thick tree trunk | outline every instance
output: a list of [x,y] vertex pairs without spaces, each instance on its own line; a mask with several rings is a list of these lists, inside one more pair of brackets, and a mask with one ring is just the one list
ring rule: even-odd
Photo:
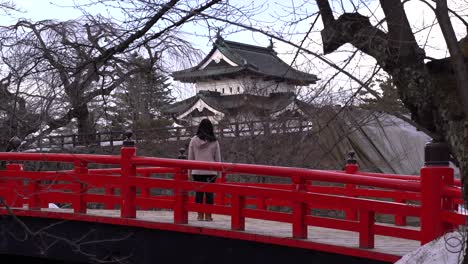
[[77,119],[78,132],[80,144],[85,144],[87,145],[92,143],[95,142],[95,135],[96,131],[87,106],[88,105],[84,104],[77,107],[76,107],[74,112]]
[[462,83],[458,77],[461,73],[458,68],[454,69],[450,58],[424,63],[425,55],[423,50],[419,48],[410,27],[401,0],[381,0],[381,5],[385,14],[388,32],[384,32],[371,24],[368,18],[357,13],[344,14],[335,20],[328,0],[316,0],[321,13],[324,26],[322,37],[325,53],[331,53],[346,43],[350,43],[363,52],[375,58],[378,64],[391,76],[395,83],[400,97],[405,105],[410,111],[414,121],[429,132],[439,140],[444,140],[449,144],[452,155],[460,168],[464,191],[463,198],[466,204],[468,197],[468,133],[467,115],[464,111],[463,95],[457,87],[457,80]]

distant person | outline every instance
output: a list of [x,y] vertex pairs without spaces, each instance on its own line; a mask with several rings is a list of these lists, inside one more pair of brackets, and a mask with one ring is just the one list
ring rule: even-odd
[[[221,161],[220,146],[214,134],[213,126],[209,119],[203,119],[200,123],[196,135],[191,140],[189,145],[188,158],[190,160],[202,161],[219,162]],[[191,174],[194,180],[200,182],[205,182],[209,183],[214,182],[218,174],[218,171],[198,170],[192,170]],[[205,196],[206,200],[206,204],[214,204],[214,194],[207,192],[196,192],[195,202],[202,204]],[[197,219],[201,221],[213,221],[211,213],[198,213]]]

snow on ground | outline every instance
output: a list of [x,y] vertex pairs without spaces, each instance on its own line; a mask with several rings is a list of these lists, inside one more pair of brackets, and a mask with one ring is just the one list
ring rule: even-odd
[[445,235],[419,248],[414,251],[409,253],[404,256],[398,261],[394,264],[457,264],[461,263],[463,255],[466,237],[466,230],[461,230],[445,234]]
[[[100,142],[100,146],[111,146],[110,141],[103,141],[105,142]],[[113,141],[113,146],[119,146],[123,145],[123,141]]]

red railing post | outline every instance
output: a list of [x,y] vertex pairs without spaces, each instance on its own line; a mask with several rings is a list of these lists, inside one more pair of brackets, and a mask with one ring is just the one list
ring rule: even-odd
[[[141,190],[141,197],[146,198],[150,197],[150,188],[144,187]],[[141,176],[147,178],[151,177],[149,172],[147,174],[146,172],[141,175]]]
[[28,185],[28,191],[29,195],[28,204],[30,210],[40,210],[41,206],[41,204],[39,196],[40,188],[39,184],[39,180],[29,180]]
[[[140,196],[143,198],[149,198],[150,196],[150,188],[144,187],[140,189],[142,190],[141,191]],[[151,174],[152,173],[146,172],[142,173],[141,172],[141,176],[147,178],[149,178]],[[146,206],[142,206],[141,209],[143,210],[145,210],[150,209]]]
[[[346,162],[345,169],[345,173],[351,174],[355,174],[358,170],[359,168],[357,162],[357,161],[354,157],[355,153],[351,151],[351,152],[348,153],[348,158]],[[345,211],[345,218],[346,220],[355,221],[358,219],[357,214],[357,210],[353,208],[346,208]],[[356,185],[354,184],[345,184],[345,188],[350,197],[355,197],[354,193],[356,189]]]
[[[302,239],[307,239],[308,235],[308,228],[305,219],[307,215],[307,209],[308,207],[306,202],[300,201],[293,201],[292,208],[292,232],[293,238]],[[293,191],[302,192],[306,191],[307,187],[306,186],[306,182],[304,178],[299,176],[293,176],[292,181],[293,179]]]
[[245,230],[245,217],[243,211],[243,210],[245,206],[245,197],[237,194],[233,194],[231,197],[231,205],[232,209],[231,222],[231,228],[232,230],[243,231]]
[[443,234],[443,225],[441,216],[442,204],[442,192],[441,187],[443,183],[440,167],[423,167],[421,170],[421,218],[421,244],[424,244],[435,239]]
[[447,177],[453,176],[453,170],[448,166],[449,154],[448,147],[442,143],[433,141],[425,145],[425,166],[420,170],[421,184],[421,244],[425,244],[443,235],[445,230],[446,225],[443,224],[441,213],[448,204],[448,200],[444,200],[443,197],[442,191],[444,184],[444,176]]
[[[216,193],[215,200],[216,204],[221,205],[225,205],[225,193],[220,191],[221,192]],[[216,182],[221,183],[225,183],[226,181],[226,174],[223,172],[221,172],[220,176],[216,181]]]
[[362,208],[359,212],[359,247],[362,248],[374,248],[374,228],[375,216],[375,212],[363,209]]
[[[22,205],[24,192],[23,194],[23,180],[20,178],[19,180],[13,177],[12,178],[7,180],[7,185],[6,183],[7,192],[11,192],[11,197],[3,197],[8,205],[8,206],[15,207],[21,207]],[[22,164],[18,164],[14,163],[16,164],[7,164],[6,166],[6,170],[11,171],[20,171],[24,170]],[[28,181],[31,182],[31,180]]]
[[136,166],[131,163],[131,159],[136,155],[136,149],[134,145],[134,141],[129,138],[134,134],[130,131],[126,131],[124,135],[128,138],[124,140],[123,145],[121,149],[121,175],[122,179],[121,194],[121,218],[136,218],[136,207],[135,203],[136,195],[136,188],[131,181],[136,177]]
[[265,210],[267,209],[266,202],[265,198],[263,197],[257,197],[257,205],[256,205],[258,210]]
[[[22,178],[13,176],[7,185],[11,189],[6,191],[11,193],[11,197],[3,197],[8,201],[6,201],[9,206],[16,207],[23,206],[22,202],[25,193],[22,193],[24,184]],[[13,136],[8,142],[8,148],[13,152],[18,152],[21,144],[21,140],[18,136]],[[19,172],[23,170],[22,164],[19,164],[12,160],[11,164],[6,164],[6,170],[15,171]],[[38,200],[38,193],[34,191],[34,198]],[[31,179],[29,179],[28,182],[31,183]]]
[[74,164],[74,171],[76,174],[76,183],[74,193],[75,191],[75,198],[73,203],[73,207],[74,213],[79,214],[85,214],[87,209],[87,206],[84,197],[87,191],[87,184],[81,181],[79,176],[77,175],[86,175],[88,172],[87,164],[85,161],[77,160]]
[[[188,192],[182,189],[176,188],[174,190],[175,203],[174,208],[174,223],[177,224],[187,224],[188,222],[188,211],[186,207],[188,200]],[[174,179],[176,181],[187,181],[188,179],[188,171],[186,170],[181,169],[181,171],[175,174]]]
[[[115,195],[115,188],[111,187],[107,188],[106,187],[105,194],[108,195],[113,195],[111,196]],[[107,209],[115,209],[115,204],[114,204],[110,202],[106,202],[104,206],[106,210]]]
[[[186,190],[175,188],[174,191],[175,204],[174,205],[174,224],[188,224],[188,211],[186,207],[188,202],[188,193]],[[175,173],[174,178],[175,181],[188,181],[188,171],[182,168],[179,172]],[[187,156],[185,154],[185,148],[180,148],[179,151],[178,159],[187,159]]]
[[[406,226],[407,222],[406,221],[406,216],[397,214],[394,217],[394,222],[396,226]],[[395,198],[395,202],[400,203],[406,204],[406,200],[404,199],[397,198],[396,200]]]

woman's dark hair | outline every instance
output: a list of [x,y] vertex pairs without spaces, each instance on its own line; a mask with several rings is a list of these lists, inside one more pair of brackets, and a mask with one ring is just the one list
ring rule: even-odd
[[217,140],[215,134],[214,136],[214,131],[213,126],[210,120],[208,119],[202,119],[200,123],[196,134],[199,138],[206,141],[213,142]]

